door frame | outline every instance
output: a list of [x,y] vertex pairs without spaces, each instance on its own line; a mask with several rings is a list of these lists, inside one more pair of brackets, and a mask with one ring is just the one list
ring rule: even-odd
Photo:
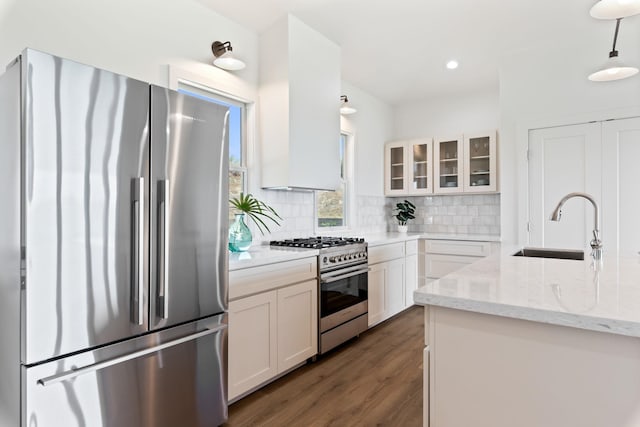
[[517,175],[513,178],[516,180],[517,218],[516,224],[517,228],[517,245],[528,245],[529,233],[527,229],[527,224],[529,220],[529,171],[528,159],[529,133],[533,130],[602,121],[624,119],[640,116],[640,107],[621,108],[599,111],[541,117],[523,119],[516,123],[516,167]]

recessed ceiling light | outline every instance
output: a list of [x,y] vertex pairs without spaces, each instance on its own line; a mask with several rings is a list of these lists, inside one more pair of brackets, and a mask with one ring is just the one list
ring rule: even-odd
[[458,62],[454,60],[449,60],[451,61],[447,62],[446,67],[449,69],[456,69],[458,66]]

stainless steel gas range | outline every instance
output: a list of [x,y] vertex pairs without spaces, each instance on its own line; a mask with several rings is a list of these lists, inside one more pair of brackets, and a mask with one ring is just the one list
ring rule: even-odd
[[318,268],[319,321],[318,319],[319,334],[318,352],[322,354],[365,331],[368,327],[368,258],[367,243],[361,238],[316,237],[312,238],[272,241],[270,245],[315,249],[319,249]]

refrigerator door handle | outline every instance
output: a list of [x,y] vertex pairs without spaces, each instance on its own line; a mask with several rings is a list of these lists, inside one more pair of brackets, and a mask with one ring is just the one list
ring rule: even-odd
[[144,279],[144,264],[142,244],[144,240],[144,177],[137,177],[132,180],[132,205],[133,209],[132,228],[132,281],[131,304],[131,322],[138,325],[143,325],[144,319],[144,289],[143,285]]
[[228,325],[224,324],[205,330],[174,340],[149,348],[97,363],[80,368],[73,369],[51,376],[37,380],[37,384],[44,387],[71,379],[78,376],[94,372],[153,353],[215,333],[225,329]]
[[169,215],[170,193],[170,180],[158,180],[158,195],[159,199],[158,204],[159,206],[158,219],[158,262],[157,313],[160,318],[165,319],[169,318]]

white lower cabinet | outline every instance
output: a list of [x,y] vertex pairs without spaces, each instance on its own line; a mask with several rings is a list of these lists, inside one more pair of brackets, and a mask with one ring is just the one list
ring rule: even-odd
[[272,291],[229,302],[229,335],[228,339],[229,351],[229,378],[228,385],[229,399],[232,399],[276,376],[278,372],[277,347],[276,333],[277,329],[277,291]]
[[387,267],[386,263],[382,263],[371,266],[368,276],[368,325],[371,326],[383,320],[386,312],[387,312],[385,293],[387,271]]
[[318,290],[316,257],[291,261],[271,265],[249,268],[230,272],[230,294],[232,299],[229,304],[228,375],[228,400],[232,401],[265,384],[317,354]]
[[283,372],[303,362],[317,353],[317,346],[318,340],[317,333],[318,329],[317,322],[317,282],[313,280],[284,288],[277,291],[277,319],[278,343],[277,347],[278,359],[278,372]]
[[414,304],[413,293],[418,287],[418,257],[417,253],[412,255],[407,255],[405,262],[405,307],[409,307]]
[[369,290],[368,297],[368,323],[370,327],[397,314],[413,304],[413,292],[417,287],[417,261],[417,241],[410,241],[376,246],[369,248],[370,269],[368,279]]
[[415,240],[405,242],[405,250],[406,254],[405,261],[405,307],[409,307],[414,304],[413,293],[418,287],[418,274],[419,270],[418,263],[418,241]]
[[372,266],[368,277],[369,292],[368,295],[368,325],[372,326],[396,314],[404,309],[405,298],[404,287],[404,272],[405,262],[404,257],[390,261],[379,263]]
[[499,243],[482,241],[442,240],[421,240],[420,244],[423,261],[420,265],[419,280],[423,280],[427,283],[440,278],[480,259],[489,255],[497,250]]

